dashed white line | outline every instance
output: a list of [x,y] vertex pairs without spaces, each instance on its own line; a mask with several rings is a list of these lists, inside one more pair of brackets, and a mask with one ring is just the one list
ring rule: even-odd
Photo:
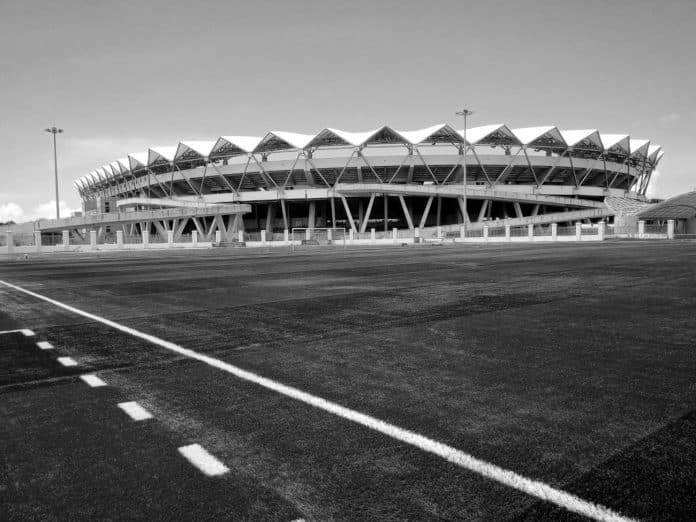
[[53,349],[55,347],[49,342],[45,341],[41,341],[37,343],[37,345],[38,347],[43,350]]
[[28,336],[33,336],[35,335],[33,331],[28,329],[19,329],[15,330],[10,330],[0,331],[0,335],[2,334],[15,333],[20,332],[25,336],[30,337]]
[[177,449],[188,461],[206,475],[211,476],[218,476],[226,473],[230,470],[225,465],[201,446],[198,444],[193,444],[181,447]]
[[95,375],[91,374],[80,375],[80,378],[91,387],[98,387],[107,386],[107,383],[100,378]]
[[[594,503],[540,481],[529,478],[478,458],[453,447],[408,430],[281,383],[187,348],[79,309],[4,281],[0,280],[0,284],[34,297],[81,316],[103,324],[171,351],[201,362],[240,378],[358,424],[437,456],[453,464],[491,480],[571,511],[599,521],[626,522],[631,520],[602,505]],[[195,456],[202,449],[203,455],[210,455],[201,448],[191,450]],[[180,452],[186,456],[181,447]]]
[[70,357],[60,357],[56,360],[58,360],[58,362],[64,366],[68,367],[77,366],[78,364],[75,360]]
[[146,420],[152,418],[152,415],[144,408],[134,401],[129,402],[118,403],[118,406],[134,420],[137,421]]

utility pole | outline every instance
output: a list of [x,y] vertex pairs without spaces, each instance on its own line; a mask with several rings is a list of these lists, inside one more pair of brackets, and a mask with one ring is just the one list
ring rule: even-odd
[[466,230],[468,218],[467,199],[466,185],[467,179],[467,174],[466,155],[468,146],[467,145],[467,118],[475,113],[467,108],[465,108],[455,113],[458,115],[463,116],[464,126],[464,131],[463,129],[464,137],[463,172],[463,182],[462,180],[463,188],[463,224]]
[[59,200],[58,174],[57,167],[57,153],[56,134],[65,132],[63,130],[54,126],[53,127],[44,129],[47,132],[53,135],[54,166],[55,193],[56,213],[56,219],[60,219]]

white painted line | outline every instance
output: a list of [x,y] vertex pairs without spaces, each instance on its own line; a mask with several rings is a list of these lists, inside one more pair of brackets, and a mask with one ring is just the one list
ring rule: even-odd
[[226,473],[230,470],[225,465],[201,446],[198,443],[178,448],[178,451],[193,465],[206,475],[211,476],[218,476]]
[[41,341],[37,343],[37,345],[38,347],[43,350],[53,349],[55,347],[49,342],[45,341]]
[[58,362],[64,366],[68,367],[77,366],[78,363],[73,359],[70,357],[60,357],[56,360],[58,360]]
[[106,382],[101,379],[95,375],[91,374],[80,375],[80,378],[91,387],[98,387],[107,386]]
[[19,329],[15,330],[10,330],[0,331],[0,335],[3,334],[13,333],[20,332],[25,336],[30,337],[28,336],[33,336],[35,335],[33,331],[28,329]]
[[144,420],[152,418],[152,415],[145,409],[136,402],[132,401],[133,402],[127,402],[119,403],[118,406],[120,408],[130,416],[133,420],[138,421]]
[[606,507],[584,500],[573,494],[560,490],[540,481],[534,480],[480,459],[455,448],[421,435],[297,389],[258,375],[217,359],[180,346],[176,344],[76,308],[1,280],[1,284],[81,316],[103,324],[176,353],[199,361],[243,379],[328,412],[366,427],[440,457],[449,462],[494,481],[595,520],[609,522],[624,522],[633,520],[625,517]]

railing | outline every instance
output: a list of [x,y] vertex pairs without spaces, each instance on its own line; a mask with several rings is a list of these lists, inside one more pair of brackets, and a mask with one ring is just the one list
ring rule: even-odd
[[667,225],[657,224],[644,224],[644,234],[667,234]]
[[33,233],[29,234],[18,233],[13,235],[13,242],[14,246],[35,246],[35,238]]
[[576,227],[574,226],[559,226],[557,229],[557,235],[560,236],[575,236],[576,234]]
[[536,226],[534,229],[534,236],[537,237],[551,237],[552,235],[552,226],[548,225],[550,226]]
[[257,242],[261,241],[261,233],[259,232],[244,232],[244,240],[247,241]]

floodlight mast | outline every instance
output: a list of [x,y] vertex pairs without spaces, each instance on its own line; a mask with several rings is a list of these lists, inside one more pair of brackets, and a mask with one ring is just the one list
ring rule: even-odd
[[464,136],[463,155],[463,182],[462,180],[463,188],[463,225],[466,233],[468,222],[467,193],[466,187],[467,177],[466,155],[467,151],[467,118],[475,113],[467,108],[465,108],[455,113],[458,115],[463,116],[464,126],[463,132]]
[[44,129],[46,133],[47,132],[53,135],[54,166],[55,193],[56,213],[56,219],[60,219],[59,200],[58,176],[57,169],[57,155],[56,134],[65,132],[63,130],[54,126],[53,127]]

